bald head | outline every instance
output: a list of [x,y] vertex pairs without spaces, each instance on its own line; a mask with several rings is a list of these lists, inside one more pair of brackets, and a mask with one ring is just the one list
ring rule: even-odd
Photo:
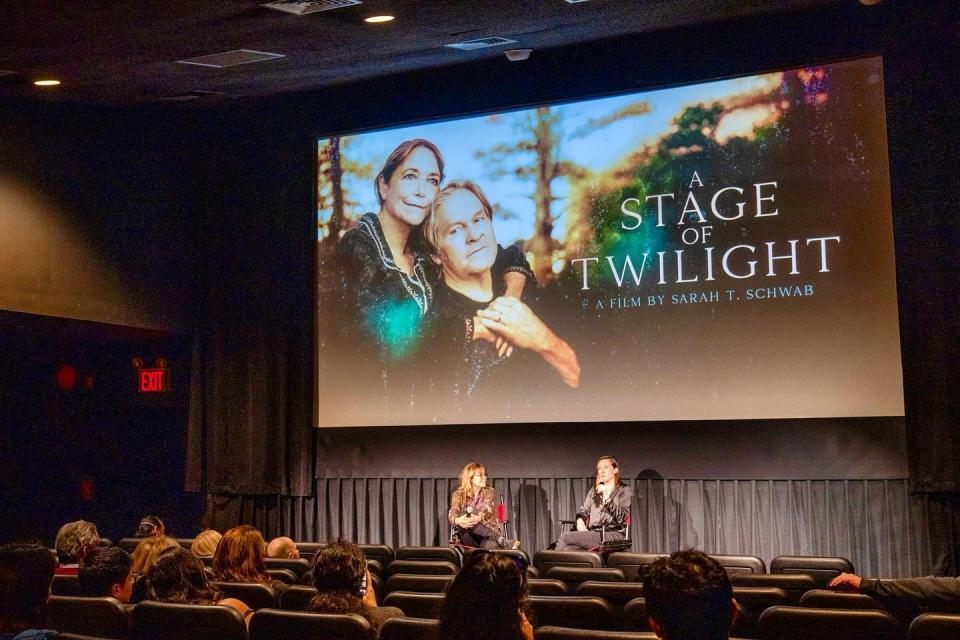
[[270,541],[267,547],[267,556],[270,558],[295,559],[299,558],[299,552],[293,540],[288,537],[278,537]]

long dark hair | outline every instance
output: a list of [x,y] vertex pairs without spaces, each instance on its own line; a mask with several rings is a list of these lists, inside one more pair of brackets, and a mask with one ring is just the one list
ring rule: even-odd
[[440,637],[461,640],[517,640],[522,637],[521,626],[521,612],[526,609],[527,591],[524,576],[514,558],[506,555],[479,551],[471,554],[449,589],[445,598],[440,619]]
[[0,546],[0,633],[11,633],[15,635],[27,629],[42,628],[46,625],[47,610],[46,605],[56,565],[54,557],[48,549],[38,544],[14,543]]
[[210,585],[201,561],[190,552],[180,546],[163,551],[148,573],[147,599],[163,602],[198,604],[213,604],[221,599],[221,593]]
[[256,582],[268,584],[272,581],[267,571],[264,560],[266,545],[261,533],[250,525],[242,525],[226,531],[214,551],[212,567],[216,579],[220,581],[241,583]]
[[361,549],[352,542],[337,540],[321,548],[314,557],[312,570],[313,584],[319,593],[310,603],[309,610],[319,613],[335,613],[340,614],[353,613],[365,615],[365,606],[361,598],[363,583],[367,570],[365,557]]

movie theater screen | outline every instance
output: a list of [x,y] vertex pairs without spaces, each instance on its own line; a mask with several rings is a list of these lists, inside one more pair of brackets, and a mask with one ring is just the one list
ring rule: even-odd
[[881,58],[870,58],[657,90],[327,138],[318,140],[316,413],[318,426],[801,418],[904,415]]

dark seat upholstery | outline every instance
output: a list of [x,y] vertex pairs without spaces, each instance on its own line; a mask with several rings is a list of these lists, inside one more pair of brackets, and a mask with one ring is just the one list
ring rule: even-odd
[[530,578],[527,582],[529,589],[531,595],[568,595],[570,591],[566,583],[560,580],[543,578]]
[[191,549],[194,539],[195,538],[174,538],[179,543],[182,548],[189,550]]
[[141,539],[137,538],[123,538],[118,541],[117,546],[129,553],[133,552],[141,541]]
[[575,595],[600,597],[614,605],[621,607],[634,598],[642,598],[642,584],[635,582],[617,582],[588,580],[578,584],[575,591]]
[[79,579],[77,575],[54,575],[51,587],[51,592],[53,595],[68,596],[80,596],[80,590]]
[[[487,552],[501,555],[505,555],[521,559],[526,566],[531,567],[532,565],[530,557],[528,553],[521,549],[494,549],[490,550],[483,550]],[[464,548],[462,550],[464,562],[468,559],[470,555],[482,550],[475,548]]]
[[386,589],[387,593],[395,591],[402,591],[436,593],[440,593],[445,592],[456,576],[438,575],[406,574],[394,574],[387,580]]
[[403,591],[396,591],[388,593],[382,604],[386,606],[394,606],[399,608],[408,616],[413,617],[438,619],[445,597],[443,593],[423,593]]
[[301,558],[311,562],[313,558],[321,547],[325,546],[325,543],[313,542],[294,542],[297,548]]
[[551,568],[555,566],[580,567],[588,567],[599,568],[603,566],[603,561],[601,555],[597,553],[584,551],[568,551],[542,550],[536,552],[533,559],[533,563],[541,576],[546,577],[546,572]]
[[740,608],[740,612],[735,620],[731,632],[733,636],[748,638],[754,638],[758,637],[757,623],[762,612],[772,606],[781,606],[788,605],[790,601],[787,595],[782,589],[773,587],[734,587],[733,594]]
[[759,636],[764,640],[895,640],[899,637],[898,622],[889,614],[876,610],[821,609],[783,606],[775,606],[767,609],[761,614],[758,624]]
[[363,551],[367,559],[374,559],[381,563],[384,571],[389,571],[389,565],[395,558],[394,550],[390,546],[383,544],[358,544],[359,548]]
[[799,573],[811,575],[819,588],[826,587],[832,579],[841,573],[854,573],[854,566],[848,559],[841,557],[801,556],[777,556],[771,561],[770,570],[771,574],[784,574]]
[[446,561],[414,560],[394,560],[390,565],[387,571],[389,575],[393,575],[403,573],[409,574],[432,575],[456,575],[459,571],[459,565]]
[[627,631],[650,631],[650,629],[644,597],[632,599],[625,604],[623,610],[621,617],[621,627]]
[[380,628],[379,640],[439,640],[439,621],[434,619],[413,618],[409,617],[405,618],[397,617],[387,620]]
[[177,604],[147,601],[136,605],[131,615],[133,637],[139,640],[181,640],[193,638],[208,640],[247,640],[247,628],[241,616],[235,609],[226,606]]
[[817,587],[814,581],[810,576],[796,574],[735,574],[730,576],[733,587],[772,587],[782,589],[786,594],[791,604],[797,604],[804,593]]
[[624,573],[626,580],[631,581],[639,581],[645,568],[652,564],[658,559],[662,557],[667,557],[670,554],[652,553],[616,552],[609,555],[606,563],[608,567],[621,569]]
[[110,597],[89,597],[51,596],[47,605],[49,626],[59,631],[108,638],[127,638],[130,634],[130,621],[126,610],[121,603]]
[[298,578],[294,572],[288,569],[278,569],[268,568],[267,572],[271,579],[279,581],[289,585],[295,584],[297,582]]
[[286,569],[292,571],[295,575],[298,578],[308,571],[311,566],[310,562],[302,558],[293,559],[281,558],[263,558],[267,569]]
[[355,614],[322,614],[288,611],[273,609],[263,609],[254,613],[250,621],[249,640],[285,640],[301,638],[309,638],[313,640],[369,640],[372,633],[370,623],[364,618]]
[[658,637],[652,632],[630,632],[581,629],[553,626],[541,626],[535,630],[534,640],[654,640]]
[[547,570],[545,576],[546,578],[557,579],[562,581],[572,588],[576,585],[586,581],[619,582],[624,582],[625,578],[623,572],[617,568],[570,567],[564,566],[554,566]]
[[445,561],[450,562],[459,567],[461,566],[461,554],[457,550],[447,546],[442,547],[422,546],[402,546],[397,549],[395,559],[398,560],[414,560]]
[[97,636],[92,636],[77,634],[66,632],[58,632],[56,639],[59,640],[111,640],[104,638]]
[[214,581],[210,583],[217,589],[222,592],[224,597],[229,597],[239,599],[252,609],[271,608],[278,606],[277,596],[273,589],[268,585],[260,583],[239,583]]
[[613,606],[601,598],[574,596],[530,596],[530,604],[536,618],[532,621],[535,626],[545,625],[593,629],[613,629],[616,625],[617,620]]
[[767,574],[766,566],[763,560],[757,556],[743,555],[709,554],[709,556],[721,564],[726,571],[728,575],[745,574]]
[[853,609],[881,609],[880,603],[867,594],[840,592],[822,589],[815,589],[807,592],[800,599],[799,606],[816,608]]
[[280,608],[284,610],[295,611],[304,611],[307,607],[312,599],[317,595],[317,591],[314,587],[297,585],[286,589],[280,596],[279,601]]
[[373,559],[368,558],[366,561],[368,570],[370,571],[372,575],[382,576],[384,572],[384,568],[380,561]]
[[910,625],[907,638],[911,640],[941,640],[949,638],[955,639],[960,637],[960,615],[935,613],[925,613],[916,617]]

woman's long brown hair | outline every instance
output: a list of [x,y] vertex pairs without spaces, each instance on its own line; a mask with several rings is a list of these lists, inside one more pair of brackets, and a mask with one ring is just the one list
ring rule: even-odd
[[265,542],[259,531],[247,524],[229,529],[222,537],[215,550],[212,565],[216,580],[227,582],[257,582],[268,583],[272,580],[267,572],[264,560],[265,550]]

